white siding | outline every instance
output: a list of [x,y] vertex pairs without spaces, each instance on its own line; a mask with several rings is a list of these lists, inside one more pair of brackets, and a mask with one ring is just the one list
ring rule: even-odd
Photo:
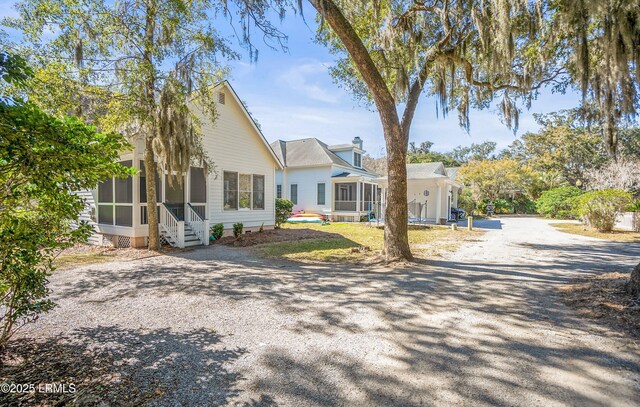
[[[423,204],[427,203],[426,218],[430,221],[435,221],[437,216],[436,215],[437,202],[438,188],[435,180],[408,180],[407,197],[408,202],[415,200]],[[440,213],[446,213],[446,187],[442,187],[443,205]],[[424,196],[424,191],[429,191],[429,196]],[[424,218],[424,211],[422,215]]]
[[[226,95],[224,105],[217,104],[218,118],[212,126],[208,120],[203,120],[203,143],[204,147],[215,166],[216,171],[211,171],[208,177],[208,190],[209,220],[210,224],[223,223],[226,228],[231,228],[233,223],[242,222],[246,228],[265,226],[273,226],[275,222],[274,204],[275,198],[275,192],[274,173],[277,167],[276,162],[271,153],[270,149],[255,130],[243,111],[241,106],[236,103],[229,89],[223,88]],[[265,210],[223,210],[223,171],[231,171],[246,174],[265,175]]]
[[[97,213],[96,203],[97,199],[97,190],[85,190],[75,193],[80,197],[86,201],[85,209],[81,213],[79,217],[79,221],[86,221],[93,227],[95,232],[97,229],[97,225],[92,215]],[[101,243],[101,236],[96,233],[92,233],[88,240],[89,244],[97,245]]]
[[[332,170],[330,166],[323,167],[293,168],[287,168],[287,184],[285,198],[291,199],[291,184],[298,184],[298,202],[294,207],[294,212],[303,210],[307,212],[321,213],[331,210],[332,194],[331,178]],[[325,205],[317,205],[317,183],[325,183]]]
[[335,151],[334,152],[337,156],[341,158],[351,165],[353,165],[353,151],[354,150],[350,149],[349,150]]

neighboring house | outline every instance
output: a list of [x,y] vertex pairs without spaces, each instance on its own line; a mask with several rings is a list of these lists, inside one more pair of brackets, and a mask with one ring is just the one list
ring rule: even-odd
[[294,213],[301,212],[324,214],[334,221],[358,221],[364,216],[380,216],[383,191],[375,181],[377,175],[363,167],[362,158],[364,153],[362,140],[356,136],[351,144],[343,144],[330,146],[315,138],[287,141],[278,140],[270,145],[284,166],[284,170],[276,172],[276,196],[289,199],[294,203]]
[[[410,222],[419,221],[438,223],[446,223],[451,217],[451,209],[457,207],[459,193],[463,185],[455,180],[458,168],[445,168],[442,162],[427,163],[407,164],[407,197]],[[378,182],[386,188],[387,182],[387,177],[378,178]]]
[[[229,83],[225,81],[216,86],[218,116],[214,124],[207,118],[202,117],[203,145],[211,167],[193,166],[184,174],[170,174],[165,171],[156,175],[157,199],[159,206],[160,232],[164,239],[172,245],[180,247],[202,244],[207,245],[209,241],[209,225],[223,223],[226,231],[230,231],[234,223],[243,222],[245,231],[257,230],[261,227],[271,228],[275,225],[274,190],[275,171],[283,168],[281,163]],[[125,179],[113,179],[100,184],[95,190],[79,192],[87,201],[88,209],[81,220],[89,220],[97,232],[91,239],[91,243],[100,244],[109,242],[119,247],[145,247],[148,234],[145,180],[148,175],[144,170],[144,141],[140,138],[132,141],[134,150],[120,155],[121,163],[139,169],[139,175]]]

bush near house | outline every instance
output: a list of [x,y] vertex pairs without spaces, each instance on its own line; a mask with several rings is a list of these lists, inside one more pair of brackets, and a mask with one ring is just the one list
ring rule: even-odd
[[575,218],[576,214],[574,210],[574,200],[585,192],[575,186],[564,186],[562,187],[554,188],[543,192],[536,202],[537,212],[546,217],[560,219]]
[[211,235],[215,240],[219,240],[223,235],[224,231],[224,225],[221,223],[220,223],[213,225],[210,229]]
[[243,223],[238,222],[233,224],[233,231],[234,237],[238,238],[243,232]]
[[632,202],[633,196],[628,192],[617,189],[603,189],[605,190],[587,192],[574,200],[574,205],[576,213],[582,218],[587,225],[596,229],[601,232],[608,232],[612,231],[618,216],[625,211]]
[[281,224],[285,222],[292,214],[293,204],[291,200],[281,198],[277,198],[275,204],[275,228],[280,228]]

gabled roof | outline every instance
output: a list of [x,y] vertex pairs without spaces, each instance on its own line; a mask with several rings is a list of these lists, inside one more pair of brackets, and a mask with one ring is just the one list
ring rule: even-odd
[[430,163],[415,163],[407,164],[407,179],[418,179],[439,178],[446,177],[445,169],[442,162],[432,162]]
[[364,168],[358,168],[353,166],[330,150],[328,145],[315,138],[307,138],[303,139],[288,141],[278,140],[271,144],[271,147],[280,160],[287,167],[302,167],[332,165],[337,165],[363,172],[370,172]]
[[449,176],[452,180],[456,180],[457,174],[460,167],[446,167],[445,169],[447,176]]
[[279,169],[285,168],[283,162],[274,151],[271,145],[270,146],[261,130],[258,127],[255,121],[246,108],[238,96],[235,90],[227,80],[224,80],[216,85],[215,88],[219,88],[223,86],[229,89],[236,103],[240,106],[241,110],[247,118],[250,123],[252,127],[257,133],[261,139],[263,143],[276,162]]

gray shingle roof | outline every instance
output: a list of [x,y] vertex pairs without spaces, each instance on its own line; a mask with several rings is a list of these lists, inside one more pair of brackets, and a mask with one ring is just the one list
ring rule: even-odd
[[[315,138],[308,138],[304,139],[287,141],[278,140],[271,144],[271,146],[278,158],[288,167],[331,165],[333,164],[356,169],[356,168],[332,152],[326,144]],[[365,168],[357,170],[368,172]]]
[[407,179],[416,179],[439,178],[445,176],[443,164],[440,162],[433,162],[429,163],[415,163],[407,164]]
[[456,180],[457,174],[460,167],[446,167],[445,169],[447,176],[449,176],[451,179]]

